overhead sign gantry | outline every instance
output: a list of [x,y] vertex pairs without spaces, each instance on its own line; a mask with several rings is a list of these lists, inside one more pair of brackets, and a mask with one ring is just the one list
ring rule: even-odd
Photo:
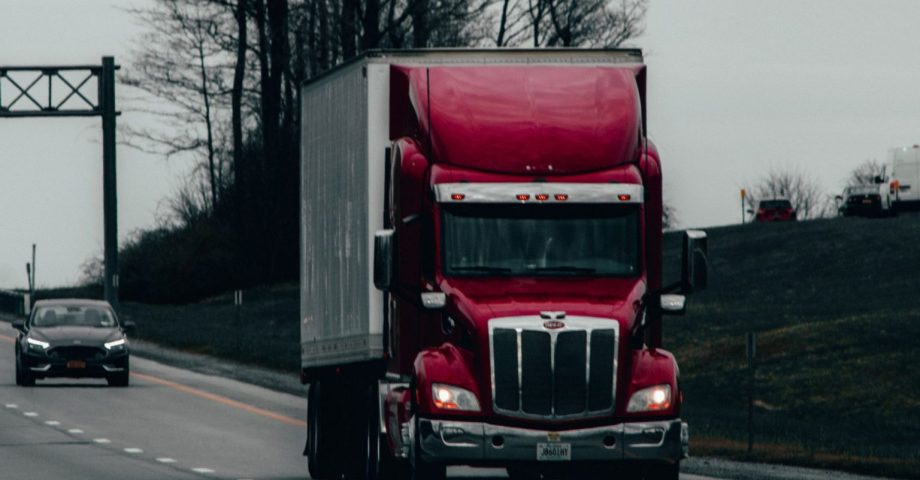
[[[104,283],[105,299],[116,307],[118,300],[118,263],[115,130],[117,113],[115,105],[115,71],[120,68],[115,65],[114,57],[102,57],[102,65],[4,66],[0,65],[0,118],[47,117],[86,117],[97,116],[102,118],[103,176],[104,255]],[[91,93],[94,86],[97,90],[96,94]]]

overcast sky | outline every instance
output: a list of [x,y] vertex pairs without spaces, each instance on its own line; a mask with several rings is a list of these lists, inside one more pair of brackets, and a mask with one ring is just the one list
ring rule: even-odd
[[[633,42],[645,50],[649,73],[649,130],[663,157],[666,199],[676,207],[681,226],[709,226],[740,222],[739,187],[774,167],[795,167],[817,178],[829,194],[838,191],[849,170],[867,158],[883,159],[888,148],[920,142],[920,2],[913,0],[650,0],[646,34]],[[90,256],[102,254],[101,131],[99,118],[83,119],[0,119],[0,288],[25,286],[25,265],[33,242],[38,244],[38,284],[44,286],[71,284],[80,278],[80,265]],[[112,54],[120,64],[128,65],[132,42],[140,31],[129,14],[119,9],[129,2],[112,0],[0,0],[0,65],[74,63],[99,63],[101,56]],[[166,160],[119,146],[118,153],[119,232],[122,240],[134,230],[154,224],[163,199],[175,191],[191,163],[186,159]],[[139,121],[127,111],[118,123]]]

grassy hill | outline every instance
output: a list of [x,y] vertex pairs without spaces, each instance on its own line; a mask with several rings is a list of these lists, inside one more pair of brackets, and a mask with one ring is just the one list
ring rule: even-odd
[[[691,452],[842,468],[872,473],[917,478],[920,473],[920,285],[920,217],[901,217],[893,219],[837,219],[787,224],[756,224],[709,229],[710,288],[691,297],[687,316],[666,318],[664,343],[679,359],[685,398],[684,416],[691,424]],[[746,420],[747,416],[745,332],[758,332],[754,455],[747,456]],[[666,279],[678,279],[680,260],[680,233],[666,235]]]

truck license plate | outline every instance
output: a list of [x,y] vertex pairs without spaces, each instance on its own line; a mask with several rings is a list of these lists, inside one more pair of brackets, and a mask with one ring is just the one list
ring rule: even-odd
[[538,443],[536,449],[537,461],[571,461],[571,444],[567,443]]
[[67,368],[70,369],[82,369],[86,368],[86,364],[85,361],[79,360],[72,360],[67,362]]

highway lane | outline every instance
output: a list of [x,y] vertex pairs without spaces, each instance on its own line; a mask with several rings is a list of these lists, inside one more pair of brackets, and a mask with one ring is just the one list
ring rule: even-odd
[[[35,387],[16,387],[14,380],[12,331],[6,323],[0,323],[0,480],[28,478],[107,479],[184,479],[205,478],[278,480],[307,478],[305,462],[301,455],[305,433],[306,401],[302,398],[223,378],[209,376],[171,367],[137,357],[132,357],[132,385],[128,388],[108,388],[103,380],[56,379],[39,381]],[[503,470],[479,470],[467,468],[451,468],[450,476],[483,479],[505,477]],[[681,475],[685,480],[705,480],[702,476]]]

